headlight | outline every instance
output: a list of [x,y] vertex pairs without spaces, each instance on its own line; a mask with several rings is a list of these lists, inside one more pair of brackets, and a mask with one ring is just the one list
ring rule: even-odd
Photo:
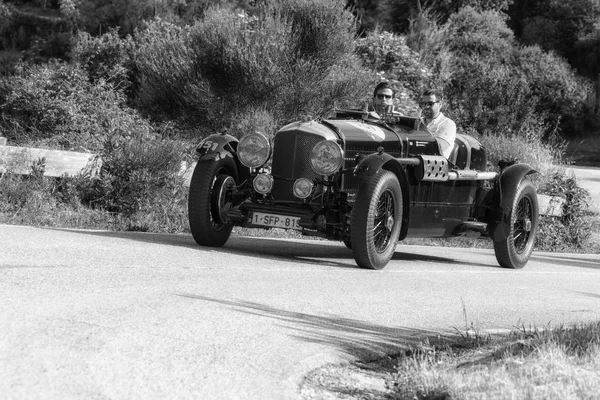
[[314,184],[309,180],[305,178],[299,178],[294,182],[293,187],[293,193],[297,198],[304,199],[310,196],[312,192]]
[[343,152],[341,147],[335,142],[328,140],[323,140],[314,146],[311,152],[311,165],[314,171],[321,175],[329,175],[336,172],[341,168],[343,161]]
[[263,195],[268,193],[272,190],[273,184],[273,179],[271,175],[263,174],[258,174],[253,181],[253,186],[255,190],[259,193],[263,194]]
[[271,152],[271,146],[267,137],[260,133],[256,132],[243,136],[239,142],[237,150],[239,158],[242,164],[250,168],[257,168],[265,164],[269,159]]

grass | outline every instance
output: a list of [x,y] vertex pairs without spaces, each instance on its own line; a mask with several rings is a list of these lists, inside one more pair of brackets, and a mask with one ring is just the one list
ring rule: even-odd
[[597,368],[600,364],[600,323],[583,326],[559,327],[551,330],[525,329],[513,331],[508,337],[490,340],[488,344],[476,347],[468,351],[453,352],[453,344],[445,344],[449,348],[437,357],[427,357],[423,360],[415,357],[401,358],[398,363],[398,372],[394,378],[395,392],[398,398],[433,398],[441,396],[454,399],[528,399],[537,398],[542,399],[597,398],[600,393],[600,372]]
[[529,399],[559,400],[568,399],[600,399],[600,322],[543,329],[521,327],[502,335],[485,334],[469,326],[454,337],[426,339],[395,357],[368,363],[357,363],[335,367],[329,366],[309,374],[301,389],[304,399],[411,399],[426,400],[459,399],[463,400],[498,399],[524,400]]

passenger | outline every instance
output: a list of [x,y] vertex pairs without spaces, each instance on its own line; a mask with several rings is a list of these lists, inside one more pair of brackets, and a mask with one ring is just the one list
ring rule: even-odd
[[393,101],[395,97],[395,91],[392,87],[388,82],[380,82],[375,88],[373,94],[372,108],[381,116],[387,114],[402,115],[394,109],[394,105]]
[[436,139],[440,148],[441,153],[448,159],[454,147],[456,136],[456,125],[454,121],[444,115],[441,111],[443,105],[441,95],[434,90],[429,89],[424,92],[420,99],[419,105],[422,111],[421,120],[428,130]]

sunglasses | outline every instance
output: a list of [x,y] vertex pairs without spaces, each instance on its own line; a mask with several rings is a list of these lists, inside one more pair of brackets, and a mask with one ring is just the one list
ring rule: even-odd
[[437,103],[439,103],[439,101],[434,101],[436,102],[430,101],[428,102],[420,102],[419,104],[422,108],[428,106],[428,107],[432,107]]
[[378,94],[375,96],[380,100],[387,99],[391,99],[392,97],[392,95]]

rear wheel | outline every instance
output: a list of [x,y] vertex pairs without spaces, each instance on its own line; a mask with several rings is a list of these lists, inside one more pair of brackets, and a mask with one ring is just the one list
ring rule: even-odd
[[402,216],[402,194],[400,185],[396,176],[391,171],[381,170],[370,179],[366,180],[357,193],[352,215],[351,236],[351,245],[356,262],[361,268],[376,269],[381,269],[385,267],[394,254],[400,231]]
[[498,241],[494,241],[494,247],[496,258],[501,267],[507,268],[518,269],[523,268],[528,261],[535,245],[535,239],[539,221],[538,201],[534,186],[529,179],[525,179],[519,184],[511,210],[510,217],[509,234],[505,239]]
[[226,159],[220,160],[206,160],[198,162],[193,173],[190,185],[188,204],[188,215],[191,232],[194,239],[198,244],[204,246],[219,247],[224,245],[230,236],[233,226],[226,217],[226,212],[231,206],[231,192],[237,184]]

